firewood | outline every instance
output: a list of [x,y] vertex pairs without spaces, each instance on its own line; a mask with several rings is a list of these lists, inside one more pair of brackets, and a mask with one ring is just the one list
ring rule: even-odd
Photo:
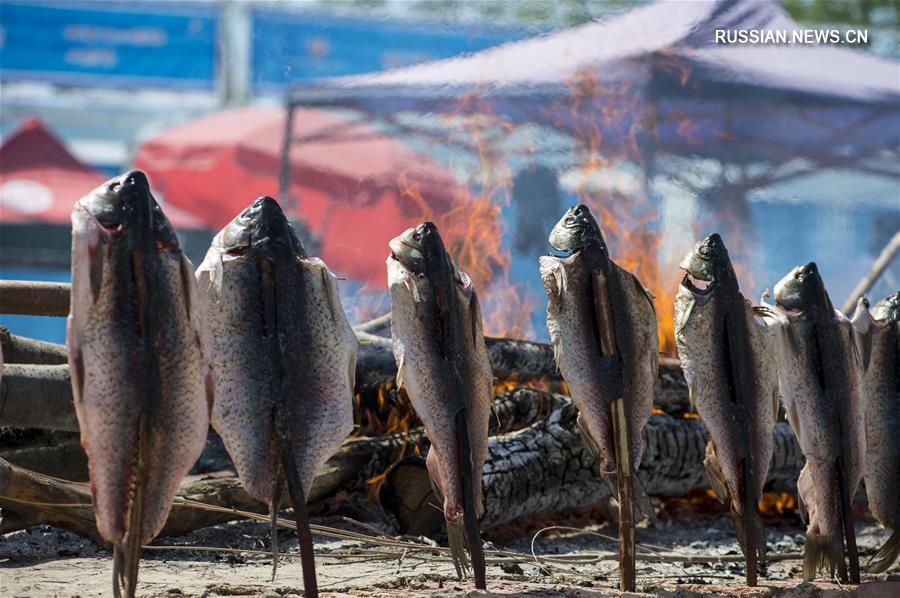
[[0,427],[33,428],[75,432],[79,430],[72,400],[71,384],[68,365],[38,365],[5,363],[0,389]]
[[[609,488],[599,480],[598,466],[592,453],[584,445],[576,423],[577,411],[568,398],[531,389],[521,389],[502,395],[494,418],[496,430],[521,429],[491,437],[484,476],[485,514],[482,524],[485,529],[512,519],[589,505],[609,495]],[[311,503],[335,495],[339,490],[366,491],[369,481],[399,462],[397,470],[388,473],[381,495],[406,504],[436,505],[424,467],[417,474],[415,462],[402,459],[417,452],[424,455],[428,444],[420,429],[407,435],[397,434],[382,437],[350,439],[327,463],[314,482],[309,497]],[[97,539],[90,507],[52,506],[90,503],[87,485],[69,483],[37,474],[0,461],[0,507],[4,512],[0,533],[46,523]],[[655,413],[644,431],[645,453],[638,475],[651,495],[678,496],[696,489],[710,488],[702,462],[708,436],[700,420],[675,418]],[[236,477],[209,478],[186,485],[179,494],[204,503],[260,512],[265,508],[245,494]],[[780,422],[775,429],[775,451],[767,482],[773,490],[791,490],[804,461],[796,440],[788,425]],[[231,514],[200,511],[177,503],[162,535],[177,535],[238,517]],[[402,527],[422,534],[428,526],[426,512],[394,510]],[[415,525],[410,516],[415,514],[422,520]],[[537,417],[531,425],[521,427],[526,420]],[[549,406],[549,415],[542,414]]]
[[7,314],[47,316],[58,316],[63,317],[68,315],[71,285],[67,283],[2,280],[0,284],[0,313]]
[[[73,408],[67,365],[15,365],[9,359],[2,382],[2,396],[6,399],[0,406],[0,427],[30,427],[54,430],[78,431]],[[488,352],[497,378],[501,380],[514,379],[524,385],[533,380],[559,381],[558,373],[549,373],[554,369],[552,349],[548,344],[508,339],[487,339]],[[372,344],[362,344],[357,364],[356,393],[373,392],[382,385],[395,383],[396,365],[389,347]],[[661,359],[659,370],[659,378],[654,406],[664,412],[678,416],[690,410],[686,383],[676,360]],[[65,346],[42,342],[42,350],[47,360],[60,360],[65,353]]]
[[0,345],[2,345],[2,353],[5,362],[11,364],[40,364],[55,365],[67,363],[67,353],[64,345],[32,339],[11,334],[5,327],[0,327]]

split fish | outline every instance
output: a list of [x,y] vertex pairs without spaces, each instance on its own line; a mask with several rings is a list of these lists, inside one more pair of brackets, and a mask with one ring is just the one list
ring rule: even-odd
[[295,511],[307,595],[315,595],[316,587],[311,537],[305,511],[306,498],[317,470],[340,446],[353,428],[352,404],[358,343],[342,308],[334,276],[319,258],[309,258],[277,202],[269,197],[260,197],[217,234],[196,273],[206,322],[203,333],[207,381],[213,392],[212,425],[221,437],[247,493],[269,506],[272,517],[273,577],[277,563],[277,539],[275,519],[281,503],[285,482]]
[[135,595],[140,549],[162,530],[179,484],[202,452],[208,429],[208,402],[204,388],[192,265],[182,253],[175,232],[151,194],[146,176],[141,171],[131,171],[108,181],[77,202],[72,213],[72,285],[70,313],[67,323],[67,342],[75,408],[88,461],[95,515],[99,534],[114,545],[113,595]]
[[416,412],[422,420],[432,444],[426,459],[427,467],[435,487],[443,498],[443,507],[454,564],[460,577],[468,570],[468,564],[463,547],[468,546],[477,587],[484,588],[484,563],[477,521],[483,515],[482,474],[487,451],[488,427],[492,398],[492,372],[483,337],[482,320],[478,297],[469,277],[457,268],[445,248],[437,227],[428,221],[404,232],[390,242],[391,253],[387,260],[392,319],[392,349],[398,365],[397,384],[405,389]]
[[747,539],[751,533],[759,563],[764,565],[766,556],[765,536],[758,508],[774,448],[773,429],[778,408],[778,382],[773,333],[764,323],[756,320],[759,314],[742,295],[726,248],[719,234],[712,234],[696,244],[679,265],[686,272],[675,300],[675,338],[692,403],[697,409],[710,436],[704,463],[717,496],[729,506],[739,543],[747,555]]
[[866,399],[866,441],[865,482],[870,510],[890,534],[889,539],[868,563],[868,572],[879,573],[885,571],[896,561],[900,550],[900,291],[879,302],[870,311],[868,302],[864,299],[859,300],[852,322],[859,332],[861,354],[867,366],[864,380]]
[[[657,321],[652,297],[636,277],[611,260],[599,227],[586,206],[579,205],[568,210],[555,226],[549,236],[549,244],[558,251],[569,253],[565,256],[540,256],[540,275],[548,297],[547,326],[557,365],[571,392],[572,398],[579,410],[579,424],[589,446],[599,454],[601,475],[614,487],[616,472],[616,455],[611,416],[612,401],[622,397],[630,427],[629,449],[632,471],[636,472],[640,464],[643,450],[642,431],[650,416],[657,377],[658,359]],[[653,518],[653,508],[639,479],[635,474],[637,503],[646,516]],[[613,330],[604,330],[597,315],[598,301],[601,296],[605,296]],[[600,336],[609,333],[614,338],[615,350],[613,356],[603,355]]]
[[803,573],[805,579],[812,580],[820,569],[825,568],[833,574],[836,568],[843,579],[847,577],[843,543],[855,541],[855,537],[846,537],[852,530],[852,521],[844,521],[844,515],[863,476],[865,451],[865,397],[862,383],[863,371],[854,330],[849,320],[833,307],[815,262],[793,268],[775,287],[772,317],[776,334],[776,354],[779,366],[779,382],[788,420],[797,438],[806,461],[797,483],[799,497],[808,514]]

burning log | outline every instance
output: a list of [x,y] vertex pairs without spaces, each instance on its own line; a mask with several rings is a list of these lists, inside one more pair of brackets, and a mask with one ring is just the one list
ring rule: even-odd
[[[600,478],[598,465],[592,453],[584,444],[576,422],[577,410],[568,399],[559,396],[560,406],[547,417],[520,431],[491,439],[484,483],[486,513],[483,522],[485,528],[521,517],[587,506],[611,494]],[[697,489],[709,489],[709,483],[702,463],[708,436],[701,421],[692,419],[679,419],[655,413],[643,431],[645,452],[638,475],[651,495],[679,496]],[[767,483],[777,489],[792,489],[804,461],[798,443],[789,427],[782,423],[775,428],[775,451]]]

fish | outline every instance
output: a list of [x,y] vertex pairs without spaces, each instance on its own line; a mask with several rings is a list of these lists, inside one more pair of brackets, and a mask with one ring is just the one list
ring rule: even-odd
[[833,574],[836,569],[842,578],[848,578],[843,545],[845,539],[851,552],[851,573],[855,568],[852,548],[855,544],[852,525],[844,516],[863,476],[865,452],[865,396],[863,388],[863,366],[854,327],[844,315],[833,307],[816,264],[812,262],[794,268],[774,286],[774,302],[767,317],[776,334],[776,356],[779,372],[779,385],[787,417],[807,461],[797,480],[799,498],[808,515],[803,567],[804,580],[812,580],[822,568]]
[[729,506],[739,543],[744,553],[748,555],[748,538],[751,534],[759,564],[764,565],[766,558],[765,534],[758,508],[774,449],[773,429],[779,406],[777,368],[774,359],[774,333],[742,294],[726,247],[720,235],[714,233],[699,241],[679,264],[685,272],[675,300],[675,340],[692,403],[697,409],[710,436],[707,446],[705,463],[713,488],[720,499]]
[[867,568],[870,573],[879,573],[888,569],[900,554],[900,444],[897,440],[900,436],[900,292],[896,292],[869,309],[869,303],[864,297],[859,300],[852,321],[859,334],[858,347],[866,368],[864,383],[867,404],[865,420],[866,430],[865,484],[870,510],[890,534],[889,538],[869,561]]
[[141,547],[157,536],[165,523],[178,486],[202,452],[208,431],[209,405],[203,379],[193,266],[183,254],[176,234],[152,195],[145,173],[134,170],[111,179],[76,202],[72,212],[72,284],[70,310],[67,320],[67,346],[75,409],[88,462],[95,517],[99,534],[114,546],[113,596],[135,596]]
[[255,200],[216,235],[196,273],[204,314],[203,342],[205,358],[205,377],[214,397],[211,422],[232,459],[243,486],[249,495],[266,504],[272,516],[273,579],[277,568],[276,514],[280,508],[285,481],[297,519],[306,595],[317,594],[311,536],[304,506],[316,472],[353,430],[353,399],[358,342],[342,308],[335,277],[320,258],[309,257],[276,200],[264,195]]
[[[587,206],[580,204],[566,211],[549,234],[549,243],[554,249],[567,255],[548,255],[539,257],[540,276],[547,295],[547,326],[557,366],[568,386],[573,400],[579,411],[579,425],[588,445],[599,457],[601,475],[614,490],[616,477],[616,454],[611,416],[612,400],[623,398],[630,429],[629,454],[632,471],[636,472],[641,462],[643,450],[642,431],[650,417],[657,376],[659,350],[656,315],[651,294],[633,274],[622,268],[612,260],[599,227]],[[653,520],[653,507],[637,475],[635,493],[640,511]],[[600,296],[606,296],[613,330],[604,330],[599,323],[596,302]],[[601,349],[601,335],[610,333],[615,339],[615,357],[603,356]]]
[[487,452],[488,426],[491,408],[493,376],[484,341],[481,311],[477,293],[469,277],[457,267],[447,252],[437,227],[432,222],[424,222],[391,240],[387,266],[392,318],[392,350],[398,366],[397,385],[405,390],[413,407],[424,424],[431,446],[425,461],[437,495],[442,499],[451,552],[458,576],[462,579],[470,567],[464,548],[468,548],[477,588],[485,589],[484,560],[477,521],[483,516],[482,475]]

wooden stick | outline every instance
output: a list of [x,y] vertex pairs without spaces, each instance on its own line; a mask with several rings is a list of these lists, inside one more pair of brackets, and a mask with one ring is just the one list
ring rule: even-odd
[[22,315],[53,316],[63,317],[68,315],[71,285],[67,283],[3,280],[0,283],[0,313]]
[[855,535],[851,502],[853,498],[848,495],[847,481],[844,478],[844,464],[843,455],[839,455],[836,463],[838,483],[840,489],[841,511],[841,517],[844,536],[849,560],[850,582],[854,584],[860,584],[860,576],[859,557]]
[[74,432],[79,431],[72,400],[71,384],[68,365],[45,365],[5,364],[0,386],[0,427],[37,428]]
[[67,352],[64,345],[37,340],[11,334],[5,327],[0,327],[0,343],[4,362],[10,364],[42,364],[55,365],[67,363]]
[[842,308],[842,312],[849,317],[853,315],[858,299],[863,296],[878,279],[900,250],[900,231],[898,231],[884,247],[868,273],[862,278],[848,298]]
[[[619,513],[619,569],[621,590],[628,592],[636,592],[635,553],[635,532],[633,486],[633,475],[630,452],[630,431],[623,396],[611,401],[611,418],[614,435]],[[605,274],[599,269],[594,272],[595,281],[594,290],[595,312],[597,320],[601,357],[606,358],[618,358],[615,343],[614,330],[607,293]]]

